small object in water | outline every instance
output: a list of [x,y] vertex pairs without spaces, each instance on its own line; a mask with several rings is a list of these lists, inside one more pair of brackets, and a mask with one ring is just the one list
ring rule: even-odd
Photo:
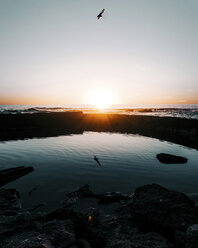
[[105,9],[103,9],[99,14],[97,17],[99,20],[101,18],[103,13],[104,13]]
[[99,166],[101,166],[101,164],[99,160],[96,156],[94,156],[94,160],[98,163]]

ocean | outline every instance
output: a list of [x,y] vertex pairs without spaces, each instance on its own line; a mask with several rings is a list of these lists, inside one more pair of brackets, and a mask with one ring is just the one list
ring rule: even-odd
[[163,117],[166,116],[182,118],[194,119],[198,119],[198,104],[146,104],[148,105],[143,104],[135,105],[132,104],[128,105],[111,105],[106,108],[102,109],[98,109],[97,107],[90,105],[0,105],[0,113],[5,114],[31,113],[46,112],[59,112],[77,110],[82,111],[85,113],[91,113],[95,112],[104,113],[116,113],[120,114],[139,115],[146,115],[159,116]]

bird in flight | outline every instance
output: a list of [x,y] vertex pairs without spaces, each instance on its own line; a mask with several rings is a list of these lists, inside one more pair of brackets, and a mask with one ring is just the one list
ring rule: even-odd
[[99,14],[97,17],[99,20],[101,18],[103,13],[104,13],[105,9],[103,9]]

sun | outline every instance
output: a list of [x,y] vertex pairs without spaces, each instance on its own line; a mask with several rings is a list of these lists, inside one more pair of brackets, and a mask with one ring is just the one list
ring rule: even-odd
[[113,97],[111,93],[107,91],[103,90],[97,90],[90,93],[89,101],[89,105],[90,104],[99,109],[109,108],[107,107],[112,104],[113,104]]

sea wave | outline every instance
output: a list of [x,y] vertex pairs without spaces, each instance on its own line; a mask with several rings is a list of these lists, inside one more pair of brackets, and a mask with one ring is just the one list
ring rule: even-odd
[[148,115],[153,116],[170,117],[174,117],[192,119],[198,119],[198,104],[193,104],[191,105],[170,105],[166,106],[158,105],[150,107],[146,106],[141,106],[117,105],[102,109],[99,109],[95,107],[86,105],[72,106],[39,106],[17,105],[0,105],[0,114],[25,114],[30,113],[28,114],[43,113],[60,112],[77,111],[81,111],[84,113],[112,113],[117,114],[140,115]]

